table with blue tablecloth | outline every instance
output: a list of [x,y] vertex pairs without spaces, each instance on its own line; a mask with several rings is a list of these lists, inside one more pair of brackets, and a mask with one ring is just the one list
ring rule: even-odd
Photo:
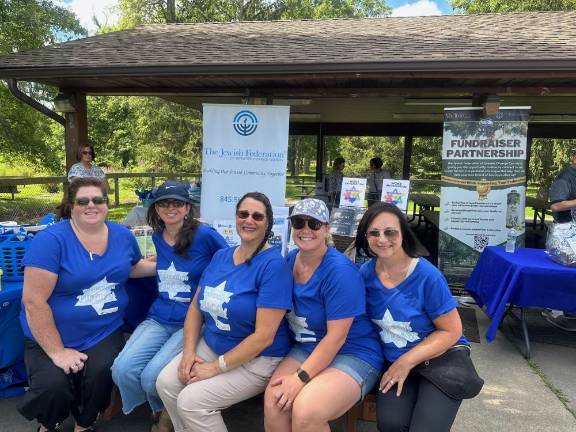
[[497,329],[507,312],[511,312],[511,307],[518,307],[521,311],[521,320],[525,338],[526,348],[525,355],[529,358],[529,340],[524,317],[524,308],[535,307],[558,309],[569,312],[576,312],[576,268],[561,265],[551,260],[543,249],[521,248],[512,253],[505,252],[504,248],[499,246],[490,246],[485,248],[478,261],[476,266],[465,287],[472,295],[480,306],[485,306],[486,313],[492,318],[486,334],[487,341],[491,342],[495,338]]

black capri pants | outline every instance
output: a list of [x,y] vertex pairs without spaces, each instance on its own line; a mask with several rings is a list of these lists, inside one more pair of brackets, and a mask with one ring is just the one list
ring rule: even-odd
[[25,347],[25,362],[28,375],[29,389],[17,409],[28,420],[36,420],[49,430],[56,429],[71,413],[75,419],[77,424],[84,428],[90,427],[109,404],[113,383],[110,369],[114,360],[123,347],[125,341],[121,331],[117,330],[94,346],[84,351],[88,358],[82,370],[77,373],[65,374],[63,370],[56,366],[40,346],[35,341],[27,340]]
[[377,424],[379,432],[447,432],[451,429],[462,400],[451,399],[430,382],[416,373],[411,372],[406,379],[400,397],[396,396],[396,385],[385,394],[378,392],[377,405]]

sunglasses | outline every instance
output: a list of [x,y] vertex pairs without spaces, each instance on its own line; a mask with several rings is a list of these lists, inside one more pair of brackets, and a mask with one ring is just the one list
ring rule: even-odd
[[399,230],[394,229],[390,228],[385,228],[387,229],[378,230],[380,229],[374,229],[367,231],[366,236],[369,237],[374,238],[378,238],[383,234],[385,238],[390,239],[394,239],[398,237],[399,235]]
[[162,200],[158,202],[155,204],[159,207],[163,208],[172,207],[181,208],[185,206],[187,204],[183,201],[177,200]]
[[75,199],[75,204],[81,206],[87,206],[91,202],[95,205],[100,205],[108,203],[108,198],[105,196],[97,196],[92,198],[84,197],[80,197]]
[[90,151],[82,151],[82,153],[81,151],[82,155],[92,155],[92,152]]
[[291,224],[294,229],[303,229],[307,223],[310,230],[316,231],[320,229],[324,224],[316,219],[310,218],[305,218],[297,216],[290,218]]
[[240,219],[244,220],[251,216],[254,221],[259,222],[263,221],[265,219],[266,215],[264,214],[259,212],[255,212],[251,213],[250,212],[245,210],[241,210],[236,212],[236,216]]

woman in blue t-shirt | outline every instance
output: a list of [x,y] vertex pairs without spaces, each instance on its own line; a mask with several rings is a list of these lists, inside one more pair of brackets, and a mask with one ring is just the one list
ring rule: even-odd
[[261,393],[277,365],[290,349],[289,332],[284,318],[286,311],[291,308],[293,276],[279,250],[270,246],[267,240],[272,236],[273,216],[271,204],[264,194],[254,192],[243,195],[236,207],[236,228],[241,241],[239,246],[218,251],[202,275],[197,292],[189,308],[184,325],[184,350],[162,370],[157,381],[157,389],[177,431],[220,432],[227,430],[220,413],[222,409]]
[[167,423],[169,419],[166,414],[160,418],[162,403],[156,391],[156,380],[159,373],[182,349],[183,334],[182,329],[188,307],[195,292],[201,275],[216,251],[227,247],[225,240],[213,229],[198,222],[193,216],[193,210],[186,185],[179,182],[170,180],[161,185],[156,191],[147,215],[147,221],[154,231],[152,236],[157,255],[157,277],[159,296],[151,306],[146,319],[136,328],[112,366],[112,376],[119,389],[125,414],[129,413],[135,408],[147,400],[158,422],[157,431],[168,432]]
[[416,241],[402,212],[395,205],[379,202],[369,207],[359,224],[355,243],[358,253],[374,258],[362,266],[360,272],[367,287],[367,312],[369,317],[379,328],[385,358],[389,365],[380,381],[377,409],[378,430],[383,431],[438,432],[449,431],[462,401],[450,398],[424,378],[412,370],[418,364],[438,356],[450,349],[469,351],[469,345],[462,333],[462,325],[456,306],[444,276],[426,260],[418,257]]
[[287,318],[296,344],[273,375],[265,395],[265,426],[267,431],[320,431],[329,430],[328,422],[341,416],[370,391],[378,379],[383,361],[380,345],[376,331],[365,314],[366,301],[364,284],[354,264],[342,254],[327,245],[328,227],[328,210],[324,202],[317,199],[306,199],[297,203],[291,214],[292,236],[298,249],[291,252],[287,258],[294,277],[293,307]]
[[37,431],[58,430],[59,424],[72,414],[76,421],[75,432],[90,431],[98,415],[108,406],[113,385],[110,370],[113,361],[124,345],[124,338],[120,329],[128,300],[124,285],[128,277],[152,276],[156,265],[143,260],[135,238],[129,230],[118,224],[107,221],[107,187],[101,180],[94,178],[77,178],[71,184],[60,209],[61,216],[65,219],[37,234],[23,260],[24,271],[23,306],[20,319],[26,339],[25,359],[30,388],[17,408],[29,420],[36,419],[40,424]]

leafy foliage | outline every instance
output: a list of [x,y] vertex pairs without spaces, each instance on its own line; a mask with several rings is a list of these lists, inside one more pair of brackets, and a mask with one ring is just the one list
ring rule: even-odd
[[483,13],[525,12],[532,11],[561,11],[576,10],[576,0],[452,0],[451,3],[455,11],[468,14]]
[[[61,173],[61,166],[63,142],[53,139],[63,135],[54,128],[54,122],[30,107],[20,102],[11,95],[3,82],[0,82],[0,152],[4,163],[14,166],[27,164],[39,169],[45,168],[51,173]],[[86,33],[73,13],[46,0],[0,0],[0,54],[6,54],[40,47]],[[54,89],[31,83],[21,83],[19,87],[26,93],[38,99],[46,101],[54,97]]]

